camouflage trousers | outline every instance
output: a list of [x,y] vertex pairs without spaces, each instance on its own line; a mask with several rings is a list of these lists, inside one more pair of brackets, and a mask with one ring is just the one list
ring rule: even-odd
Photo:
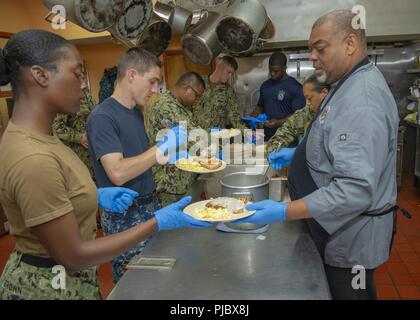
[[[101,223],[102,229],[105,235],[110,235],[124,231],[144,222],[150,219],[154,216],[154,212],[160,209],[159,201],[155,198],[152,202],[146,205],[137,206],[133,205],[123,214],[114,213],[103,210],[101,213]],[[124,273],[126,269],[125,266],[129,263],[132,258],[142,252],[142,251],[151,238],[149,237],[121,255],[115,258],[112,262],[112,270],[113,282],[117,283]]]
[[54,279],[58,274],[53,273],[51,268],[37,267],[25,263],[21,261],[22,254],[18,252],[14,251],[10,256],[0,279],[0,300],[15,300],[19,299],[32,300],[83,300],[81,299],[93,300],[101,299],[96,267],[88,268],[78,272],[66,273],[64,289],[56,289],[53,287]]
[[163,207],[178,201],[179,200],[185,196],[187,195],[185,194],[174,194],[159,192],[158,194],[158,198],[161,205]]

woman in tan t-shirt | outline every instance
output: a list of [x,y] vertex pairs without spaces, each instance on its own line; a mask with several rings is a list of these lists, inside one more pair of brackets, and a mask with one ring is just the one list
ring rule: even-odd
[[[15,251],[11,255],[0,279],[0,299],[100,299],[98,281],[95,266],[109,261],[158,231],[183,227],[207,227],[211,224],[198,221],[184,214],[181,209],[191,201],[190,196],[155,212],[155,217],[126,231],[96,240],[96,214],[98,207],[98,194],[87,169],[74,153],[60,142],[52,132],[52,123],[57,113],[74,113],[78,111],[86,84],[82,74],[82,60],[76,47],[58,35],[39,30],[26,30],[12,36],[3,50],[0,50],[0,86],[11,82],[15,102],[13,114],[0,143],[0,186],[0,200],[10,224],[10,232],[16,241]],[[113,190],[101,190],[99,200],[110,206],[123,206],[129,193],[111,188]],[[145,171],[157,163],[156,157],[163,151],[158,147],[153,147],[145,152]],[[134,70],[136,81],[143,85],[146,80]],[[149,90],[153,89],[150,83]]]

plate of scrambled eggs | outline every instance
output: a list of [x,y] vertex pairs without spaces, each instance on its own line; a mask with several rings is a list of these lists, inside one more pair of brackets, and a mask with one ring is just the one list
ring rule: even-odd
[[193,159],[195,158],[189,159],[183,158],[175,161],[175,166],[180,169],[185,171],[197,173],[211,173],[220,171],[225,169],[227,165],[225,161],[217,159]]
[[210,222],[227,222],[236,220],[244,218],[249,216],[255,213],[255,211],[249,211],[245,209],[246,204],[241,200],[235,198],[225,197],[219,197],[219,198],[207,200],[202,201],[191,204],[184,208],[184,213],[189,215],[198,220]]

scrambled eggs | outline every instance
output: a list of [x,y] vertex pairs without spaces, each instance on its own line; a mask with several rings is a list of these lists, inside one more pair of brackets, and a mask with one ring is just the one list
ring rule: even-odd
[[191,171],[191,170],[198,171],[205,171],[205,169],[201,166],[199,162],[193,161],[183,158],[184,159],[180,159],[177,163],[177,167],[184,170]]
[[197,218],[204,219],[220,220],[229,219],[231,216],[230,212],[227,209],[223,208],[217,209],[205,207],[203,208],[197,209],[194,213],[194,214]]

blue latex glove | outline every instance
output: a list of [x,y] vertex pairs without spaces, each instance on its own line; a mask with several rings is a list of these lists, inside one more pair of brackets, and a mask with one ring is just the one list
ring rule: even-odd
[[254,214],[246,218],[240,219],[241,220],[232,221],[232,223],[247,223],[264,224],[268,224],[279,221],[286,221],[286,216],[287,202],[278,202],[271,200],[264,200],[262,201],[253,203],[246,206],[246,209],[250,211],[257,210]]
[[255,118],[258,120],[262,123],[264,123],[268,121],[268,118],[266,114],[260,114]]
[[139,194],[135,191],[127,188],[121,187],[108,187],[106,188],[100,188],[96,191],[98,191],[98,203],[99,207],[115,213],[122,213],[126,210],[132,205],[133,201]]
[[261,114],[256,117],[242,117],[241,120],[249,122],[250,128],[254,130],[257,128],[258,124],[262,124],[267,122],[267,115],[265,114]]
[[186,227],[193,228],[204,228],[211,227],[212,223],[200,221],[195,219],[188,215],[183,212],[184,207],[190,203],[192,198],[191,196],[187,196],[182,199],[155,212],[155,217],[157,221],[158,231],[175,229],[180,228]]
[[273,168],[277,170],[281,170],[283,167],[288,166],[293,158],[296,148],[282,148],[278,151],[275,151],[270,153],[268,157],[268,161],[269,163]]
[[221,149],[221,151],[219,151],[217,155],[214,157],[220,160],[224,160],[224,156],[225,158],[224,153]]
[[258,126],[259,122],[255,120],[250,120],[249,123],[250,128],[253,130],[255,130]]
[[116,199],[114,203],[114,207],[112,211],[113,212],[118,213],[122,213],[128,209],[132,204],[134,199],[131,195],[125,194],[124,193],[121,197]]
[[169,150],[176,150],[177,146],[178,147],[188,141],[188,136],[187,131],[184,126],[173,126],[166,134],[161,141],[158,142],[156,146],[161,150],[164,155],[168,154]]

